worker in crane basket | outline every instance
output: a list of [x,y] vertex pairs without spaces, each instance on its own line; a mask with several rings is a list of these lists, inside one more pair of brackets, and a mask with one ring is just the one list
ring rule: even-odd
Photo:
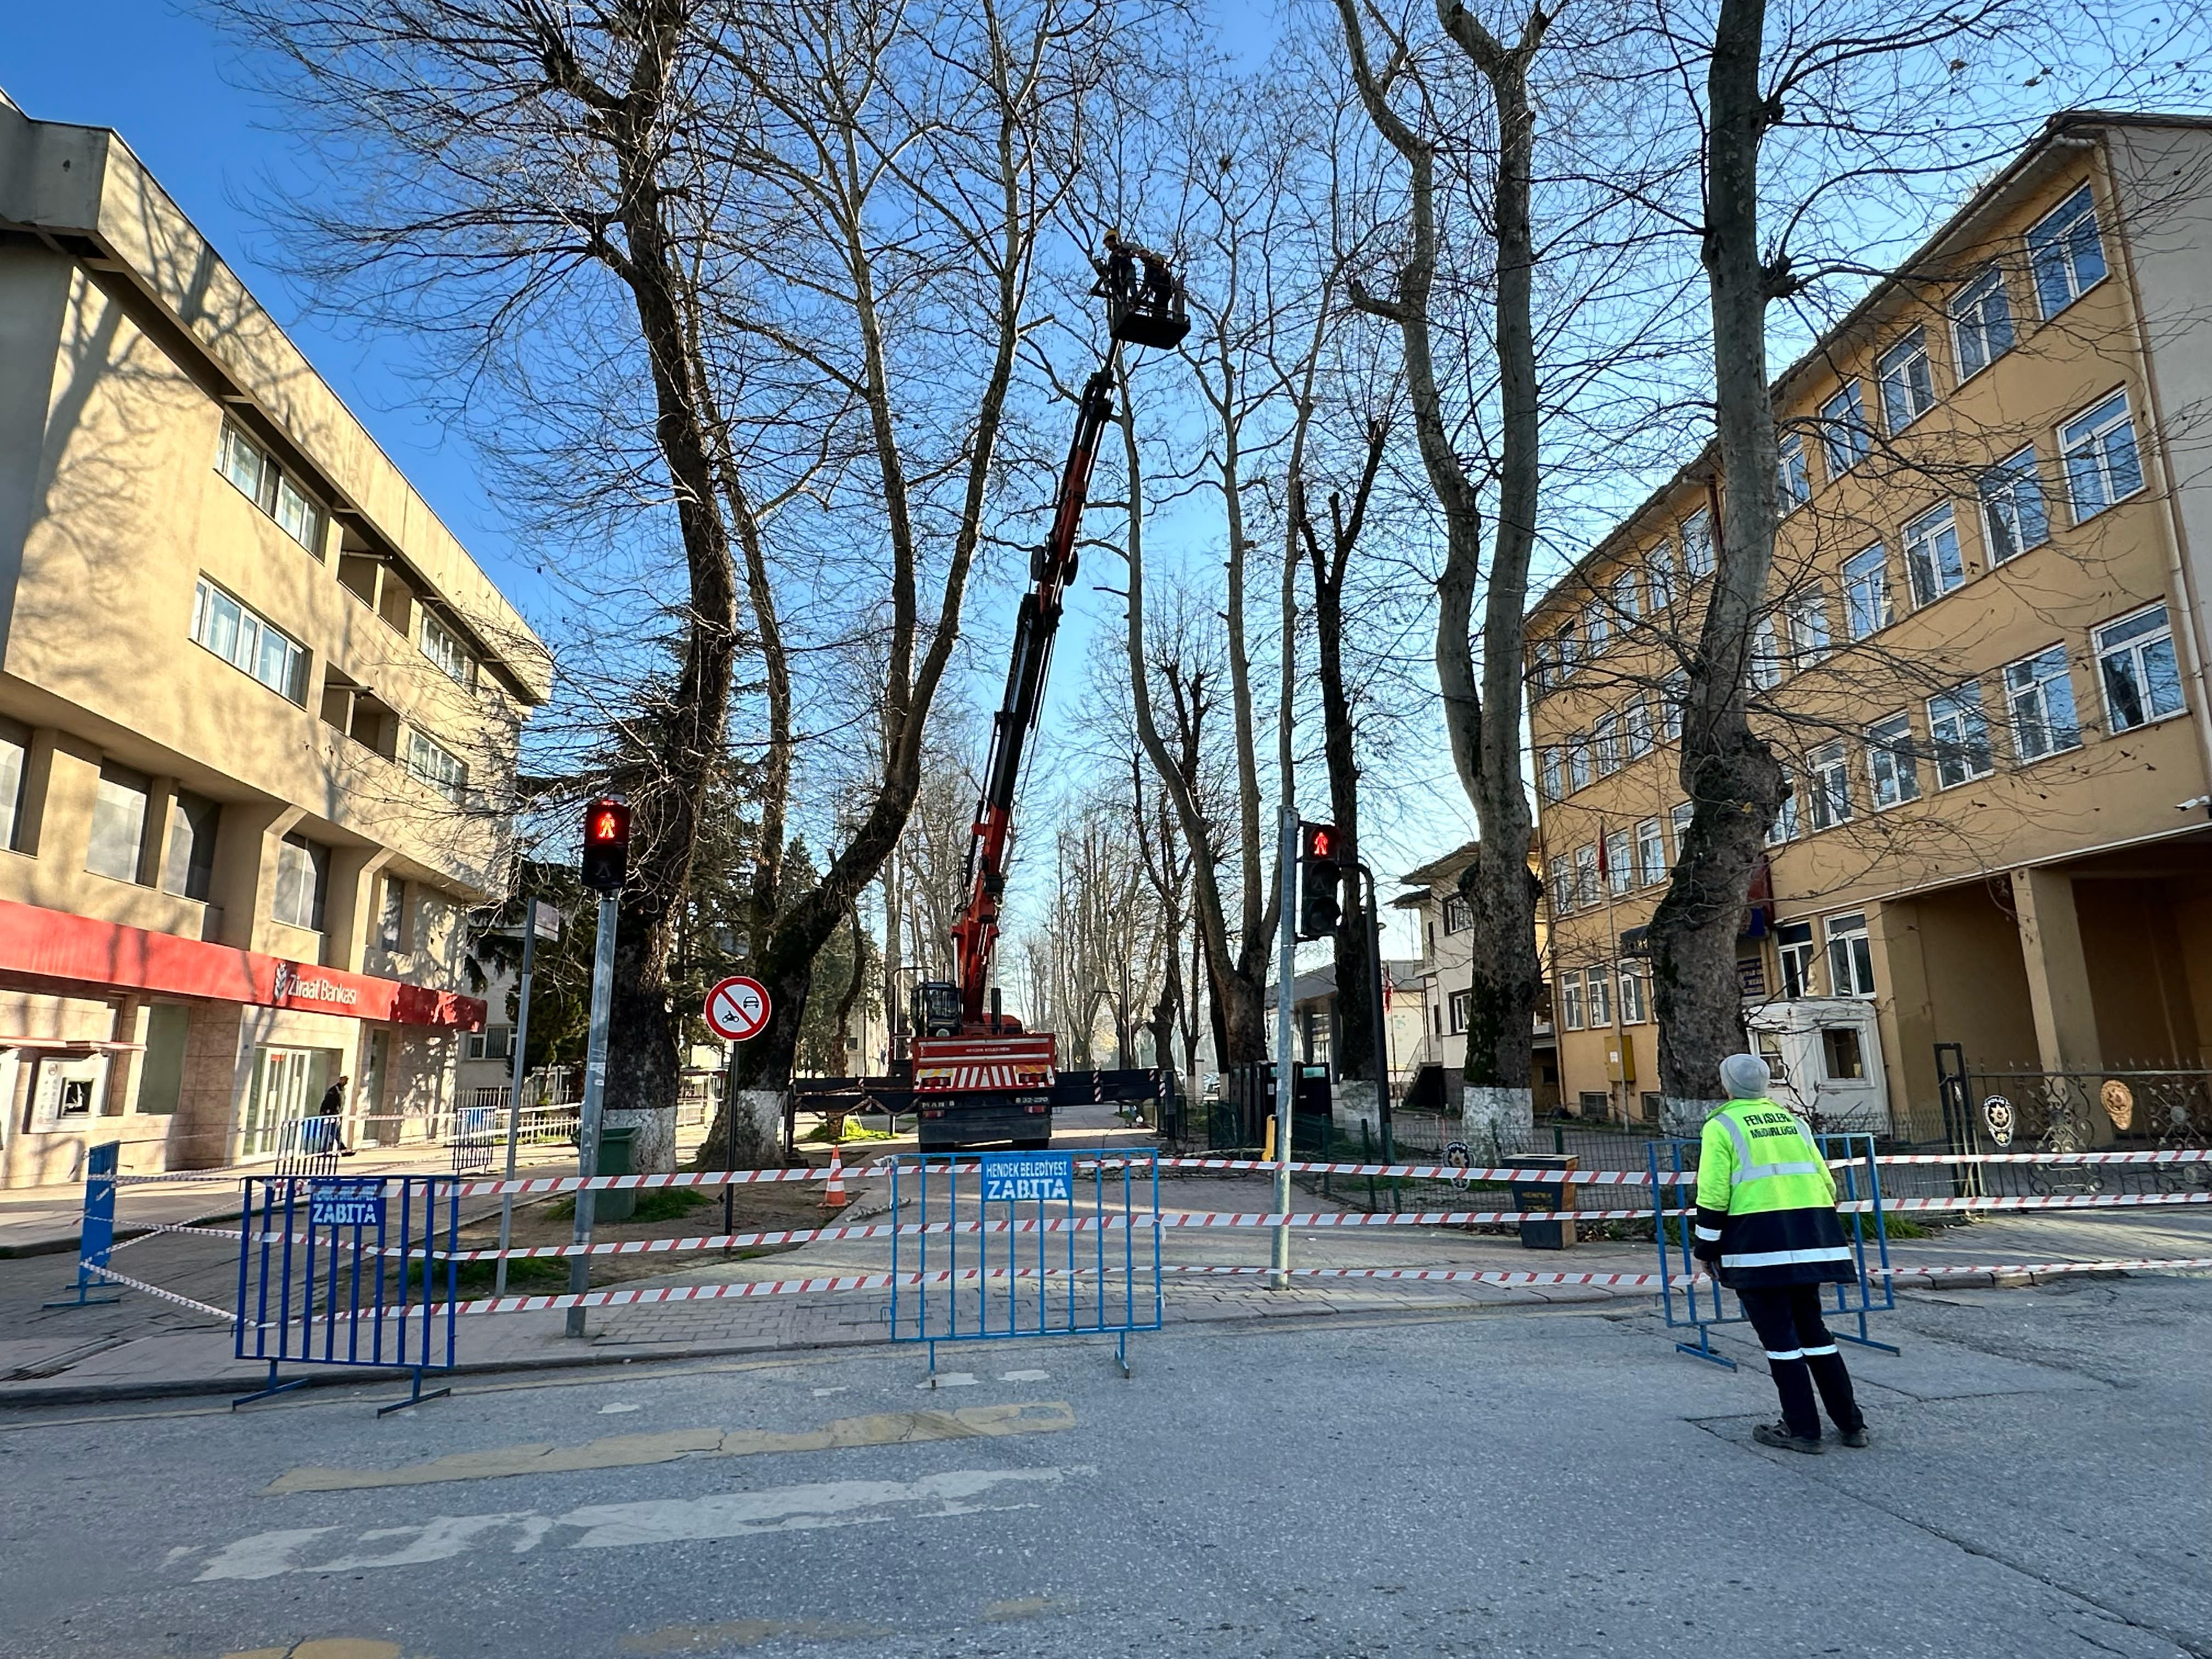
[[1720,1284],[1735,1291],[1765,1351],[1784,1413],[1781,1424],[1756,1425],[1753,1437],[1762,1444],[1816,1455],[1824,1449],[1815,1389],[1846,1447],[1865,1447],[1869,1441],[1847,1369],[1821,1316],[1821,1285],[1855,1279],[1856,1268],[1836,1208],[1836,1183],[1820,1148],[1796,1116],[1770,1098],[1771,1073],[1762,1059],[1739,1053],[1723,1060],[1719,1076],[1730,1097],[1704,1125],[1698,1177],[1694,1255],[1714,1270]]
[[1122,239],[1116,230],[1108,230],[1103,238],[1109,287],[1126,297],[1138,291],[1134,266],[1140,262],[1145,269],[1141,293],[1144,302],[1164,313],[1173,301],[1176,283],[1168,257],[1147,247]]

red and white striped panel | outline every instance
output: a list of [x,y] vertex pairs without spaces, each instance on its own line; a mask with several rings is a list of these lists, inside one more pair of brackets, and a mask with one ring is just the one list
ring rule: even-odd
[[994,1064],[986,1065],[916,1067],[915,1087],[920,1090],[976,1091],[1050,1087],[1051,1072],[1026,1065]]

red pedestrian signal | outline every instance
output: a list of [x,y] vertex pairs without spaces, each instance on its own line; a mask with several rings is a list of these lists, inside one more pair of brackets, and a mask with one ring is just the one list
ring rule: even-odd
[[625,876],[630,831],[630,809],[625,802],[610,796],[593,799],[586,808],[580,877],[583,884],[606,894],[620,890]]
[[1332,823],[1299,822],[1298,937],[1310,940],[1335,933],[1341,919],[1339,886],[1342,878],[1338,832]]

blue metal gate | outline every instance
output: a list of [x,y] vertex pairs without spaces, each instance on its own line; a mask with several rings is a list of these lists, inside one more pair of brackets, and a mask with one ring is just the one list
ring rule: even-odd
[[234,1401],[234,1407],[301,1386],[306,1378],[278,1379],[281,1363],[412,1370],[412,1389],[405,1399],[379,1409],[380,1415],[451,1391],[422,1389],[425,1371],[451,1369],[454,1354],[459,1183],[446,1176],[277,1176],[245,1178],[234,1335],[236,1357],[268,1363],[265,1386]]
[[[1747,1322],[1739,1299],[1735,1314],[1726,1312],[1725,1292],[1717,1281],[1692,1282],[1703,1267],[1692,1253],[1696,1200],[1693,1184],[1701,1143],[1694,1139],[1657,1139],[1649,1148],[1663,1310],[1668,1328],[1697,1328],[1697,1340],[1676,1342],[1678,1351],[1735,1370],[1735,1362],[1711,1346],[1711,1330],[1716,1326]],[[1824,1134],[1813,1137],[1836,1175],[1838,1205],[1853,1252],[1856,1279],[1830,1285],[1835,1298],[1828,1313],[1856,1319],[1857,1334],[1835,1331],[1838,1339],[1896,1354],[1898,1348],[1869,1337],[1866,1316],[1895,1306],[1874,1137],[1870,1134]]]
[[1161,1328],[1163,1316],[1158,1154],[1025,1152],[900,1155],[891,1159],[892,1278],[890,1321],[892,1340],[928,1343],[933,1382],[939,1342],[1046,1335],[1115,1334],[1117,1363],[1127,1376],[1127,1335]]

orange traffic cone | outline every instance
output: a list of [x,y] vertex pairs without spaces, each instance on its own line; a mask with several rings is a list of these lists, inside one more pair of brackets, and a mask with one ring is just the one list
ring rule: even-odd
[[842,1210],[850,1200],[842,1182],[841,1157],[837,1146],[833,1142],[828,1178],[823,1196],[823,1208],[830,1211]]

